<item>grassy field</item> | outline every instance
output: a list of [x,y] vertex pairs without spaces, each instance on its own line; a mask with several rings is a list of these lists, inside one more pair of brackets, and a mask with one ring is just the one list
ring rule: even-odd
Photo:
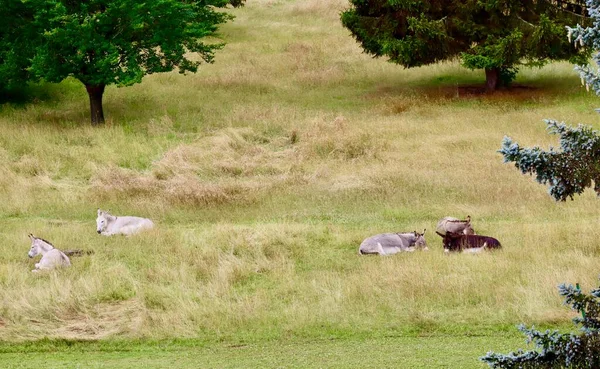
[[171,367],[180,369],[193,368],[325,368],[405,368],[409,369],[450,368],[482,368],[475,358],[482,355],[481,346],[506,351],[522,343],[522,339],[500,335],[491,342],[490,337],[476,336],[444,336],[423,337],[382,337],[365,339],[268,341],[258,343],[230,344],[208,344],[194,340],[178,340],[154,342],[141,341],[81,343],[77,342],[37,342],[35,346],[15,345],[0,347],[0,365],[4,368],[105,368],[146,369]]
[[[214,352],[216,361],[205,366],[225,367],[225,357],[237,357],[231,366],[244,366],[243,350],[231,350],[227,344],[249,343],[248,356],[262,352],[282,352],[283,366],[318,366],[325,347],[331,347],[334,367],[339,356],[358,367],[366,352],[377,352],[378,360],[393,360],[427,350],[413,358],[414,367],[435,359],[437,367],[466,367],[447,361],[468,354],[475,360],[491,348],[506,350],[517,342],[515,324],[568,327],[574,313],[565,308],[555,289],[560,282],[579,283],[586,289],[596,286],[600,259],[598,217],[600,203],[591,192],[566,203],[555,203],[541,186],[503,162],[497,151],[505,134],[525,145],[556,145],[556,139],[545,133],[544,117],[600,127],[595,109],[600,101],[581,87],[571,65],[561,63],[522,71],[513,90],[485,96],[469,86],[483,83],[483,72],[469,72],[454,62],[408,70],[365,55],[339,22],[339,12],[347,5],[343,0],[299,1],[249,0],[245,8],[232,10],[237,19],[222,28],[221,37],[228,45],[195,75],[162,74],[147,77],[142,84],[126,88],[108,87],[105,98],[106,127],[90,128],[86,91],[76,80],[32,88],[33,101],[3,105],[0,111],[0,300],[0,341],[17,342],[41,339],[123,340],[133,347],[146,347],[146,340],[190,339],[204,342],[200,353]],[[500,239],[505,250],[487,255],[443,255],[441,241],[432,231],[440,217],[471,215],[476,232]],[[381,232],[424,230],[431,251],[383,257],[357,257],[358,244],[366,237]],[[39,276],[30,272],[35,261],[27,258],[29,232],[51,241],[57,248],[95,249],[95,255],[72,259],[72,268]],[[155,230],[133,237],[100,237],[94,230],[98,206],[118,215],[131,214],[150,217],[158,224]],[[87,360],[85,349],[54,356],[55,367],[68,358]],[[311,364],[293,360],[306,350]],[[19,350],[1,356],[18,363]],[[275,362],[255,361],[256,365],[277,366]],[[419,337],[432,335],[440,339],[418,341]],[[40,352],[32,360],[47,360]]]

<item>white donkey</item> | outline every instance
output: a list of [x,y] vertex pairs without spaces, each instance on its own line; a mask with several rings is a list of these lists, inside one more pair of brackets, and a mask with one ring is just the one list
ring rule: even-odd
[[142,230],[146,229],[150,229],[154,227],[154,223],[150,220],[151,219],[133,216],[114,216],[105,211],[98,209],[96,222],[97,224],[97,233],[107,236],[118,234],[122,234],[128,236],[137,233]]
[[53,269],[57,267],[66,267],[71,265],[70,261],[67,255],[58,249],[57,249],[49,242],[43,239],[36,237],[32,234],[28,234],[31,241],[31,248],[28,254],[29,257],[32,258],[39,254],[43,255],[40,262],[35,264],[35,269],[31,272],[36,272]]

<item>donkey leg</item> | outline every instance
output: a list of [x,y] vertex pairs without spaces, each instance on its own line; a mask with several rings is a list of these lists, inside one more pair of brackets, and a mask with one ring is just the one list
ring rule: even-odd
[[381,255],[383,256],[386,255],[385,251],[384,251],[382,246],[380,242],[378,242],[377,245],[378,246],[377,250],[380,256]]

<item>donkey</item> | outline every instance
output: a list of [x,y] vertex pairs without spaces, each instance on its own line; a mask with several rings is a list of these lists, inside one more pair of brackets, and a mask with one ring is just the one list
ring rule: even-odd
[[492,237],[477,235],[469,235],[447,232],[444,236],[443,240],[444,252],[461,252],[478,253],[485,250],[490,250],[499,249],[502,247],[499,241]]
[[43,254],[40,262],[35,264],[35,269],[31,272],[36,272],[53,269],[57,267],[67,267],[71,265],[70,261],[67,255],[58,249],[57,249],[49,242],[41,238],[36,237],[32,234],[28,235],[31,240],[31,247],[28,256],[32,258],[39,254]]
[[442,237],[448,232],[457,233],[461,233],[467,235],[475,235],[475,232],[471,225],[471,217],[467,216],[466,220],[460,220],[456,218],[452,217],[446,217],[441,219],[438,223],[436,229],[436,233]]
[[97,224],[97,233],[106,236],[121,234],[128,236],[139,232],[145,229],[150,229],[154,227],[154,223],[150,219],[133,216],[114,216],[103,210],[98,209],[96,222]]
[[428,250],[424,236],[426,229],[421,233],[415,232],[401,233],[385,233],[372,236],[364,240],[360,245],[358,251],[359,255],[371,254],[386,255],[391,255],[403,251],[412,252],[419,248],[425,251]]

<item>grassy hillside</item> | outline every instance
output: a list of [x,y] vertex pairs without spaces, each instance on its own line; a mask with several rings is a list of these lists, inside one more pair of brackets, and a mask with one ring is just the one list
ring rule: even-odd
[[[567,324],[573,313],[563,306],[555,287],[562,282],[578,282],[588,288],[596,285],[600,260],[598,217],[600,203],[591,192],[567,203],[555,203],[541,186],[503,162],[497,151],[506,133],[522,144],[547,146],[557,142],[545,133],[543,117],[599,126],[596,108],[600,101],[581,87],[569,64],[553,64],[542,69],[524,70],[514,90],[485,97],[469,86],[483,83],[483,72],[470,72],[454,62],[409,70],[366,56],[339,22],[338,13],[346,6],[344,0],[301,1],[250,0],[245,8],[232,10],[237,19],[222,28],[221,38],[228,44],[212,65],[206,65],[195,75],[164,74],[147,77],[142,84],[126,88],[108,88],[105,97],[106,127],[90,128],[86,92],[77,81],[34,88],[34,101],[3,105],[0,114],[0,299],[0,340],[20,341],[44,337],[88,339],[196,337],[209,342],[293,338],[351,338],[433,334],[450,335],[491,335],[514,330],[514,324]],[[441,241],[432,231],[440,217],[471,215],[476,232],[500,239],[505,250],[487,255],[443,255]],[[379,232],[424,230],[431,251],[383,257],[357,257],[360,240]],[[35,261],[27,258],[30,231],[63,249],[95,249],[95,255],[72,259],[71,269],[40,275],[30,273]],[[154,219],[157,229],[134,237],[101,237],[95,233],[96,208],[100,207],[118,215],[134,214]]]

